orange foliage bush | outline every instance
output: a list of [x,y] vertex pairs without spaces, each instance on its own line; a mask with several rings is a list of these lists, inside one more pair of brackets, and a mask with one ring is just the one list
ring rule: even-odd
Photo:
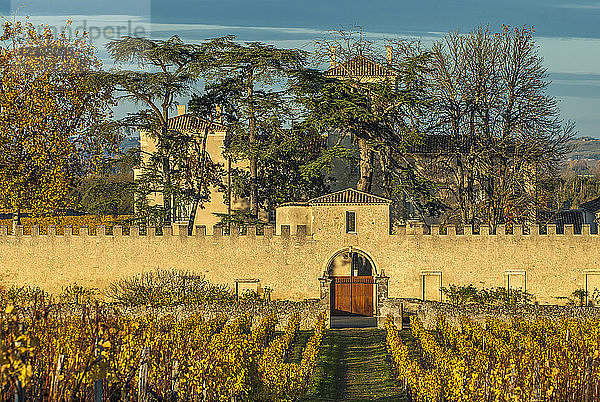
[[[96,226],[103,225],[110,228],[116,225],[128,226],[128,221],[129,223],[134,216],[124,215],[115,217],[111,216],[87,215],[79,216],[59,216],[37,217],[25,217],[21,219],[25,234],[31,234],[31,227],[35,225],[39,226],[40,234],[47,234],[47,227],[51,225],[56,226],[56,233],[60,235],[64,234],[64,226],[72,226],[74,234],[79,234],[79,227],[88,227],[91,235],[96,235]],[[12,224],[12,219],[0,219],[0,225],[9,226],[9,231]]]

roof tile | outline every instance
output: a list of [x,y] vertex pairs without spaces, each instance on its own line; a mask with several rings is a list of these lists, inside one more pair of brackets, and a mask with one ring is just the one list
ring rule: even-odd
[[600,210],[600,197],[596,198],[581,204],[579,208],[592,212],[596,212]]
[[329,194],[314,198],[308,201],[309,205],[350,204],[390,204],[392,201],[386,198],[381,197],[368,193],[351,188],[350,188]]
[[373,61],[361,55],[359,55],[326,71],[325,72],[325,76],[334,77],[381,77],[399,75],[396,71],[379,63]]
[[[169,119],[169,129],[173,130],[184,131],[200,131],[205,129],[209,126],[210,122],[204,119],[199,118],[191,114],[187,113]],[[217,122],[212,123],[215,131],[226,131],[226,126],[221,123]]]

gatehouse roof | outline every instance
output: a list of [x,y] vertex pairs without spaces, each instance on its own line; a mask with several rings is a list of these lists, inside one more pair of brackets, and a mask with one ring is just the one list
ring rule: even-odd
[[325,71],[325,76],[334,77],[376,77],[395,76],[400,74],[393,69],[376,62],[362,55],[359,55],[345,62],[339,64]]
[[190,113],[186,113],[181,115],[170,118],[168,124],[169,129],[173,130],[184,131],[200,131],[204,130],[212,124],[213,131],[226,131],[226,126],[219,122],[212,122],[212,123],[205,119],[200,118]]
[[350,204],[355,205],[360,204],[364,205],[381,204],[390,204],[392,201],[386,198],[378,196],[352,188],[348,188],[339,191],[314,198],[308,201],[309,205],[339,205]]

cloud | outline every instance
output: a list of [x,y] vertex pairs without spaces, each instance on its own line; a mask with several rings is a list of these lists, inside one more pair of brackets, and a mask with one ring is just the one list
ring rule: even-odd
[[[250,32],[265,34],[271,34],[291,36],[307,36],[316,37],[326,35],[333,30],[322,30],[310,28],[298,27],[278,27],[256,26],[224,25],[196,24],[187,24],[151,23],[153,31],[165,31],[178,32],[201,31]],[[428,38],[432,39],[440,37],[443,33],[433,32],[417,32],[419,31],[399,33],[363,31],[364,37],[371,39],[397,38],[406,37],[413,37]]]
[[544,64],[550,72],[555,73],[586,74],[598,74],[600,71],[600,39],[584,38],[566,38],[544,37],[536,37],[536,42],[539,47],[539,51],[544,60]]
[[555,6],[557,8],[571,9],[586,10],[600,10],[600,3],[597,3],[593,4],[563,4]]
[[[544,59],[543,63],[550,73],[551,84],[549,88],[549,94],[559,97],[563,117],[576,121],[581,133],[587,135],[600,136],[596,129],[598,125],[597,118],[600,102],[600,39],[588,38],[536,36],[540,54]],[[147,19],[132,15],[77,15],[72,17],[74,27],[80,26],[84,20],[89,25],[101,28],[108,26],[124,26],[131,21],[134,26],[139,25],[146,26],[152,37],[164,39],[178,33],[186,42],[197,42],[213,37],[234,33],[240,41],[259,41],[286,48],[298,48],[310,51],[314,48],[314,41],[327,35],[328,31],[313,28],[287,27],[244,26],[232,24],[196,24],[150,23]],[[407,31],[398,33],[365,31],[364,36],[378,44],[382,44],[385,38],[418,38],[426,46],[443,37],[444,33],[427,31]],[[35,16],[30,19],[36,24],[46,23],[60,27],[64,25],[65,16]],[[107,68],[114,66],[104,47],[107,38],[100,38],[93,43],[98,50],[98,54]]]

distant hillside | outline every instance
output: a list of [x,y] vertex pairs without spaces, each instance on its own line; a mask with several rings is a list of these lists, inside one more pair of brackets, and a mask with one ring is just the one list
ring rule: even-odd
[[587,159],[592,160],[600,160],[600,139],[589,137],[580,137],[574,139],[570,141],[570,145],[572,146],[572,150],[566,156],[566,160],[583,160]]
[[124,138],[120,145],[120,149],[123,151],[127,151],[128,149],[135,148],[139,148],[140,146],[139,138],[139,134],[134,135],[130,136]]

